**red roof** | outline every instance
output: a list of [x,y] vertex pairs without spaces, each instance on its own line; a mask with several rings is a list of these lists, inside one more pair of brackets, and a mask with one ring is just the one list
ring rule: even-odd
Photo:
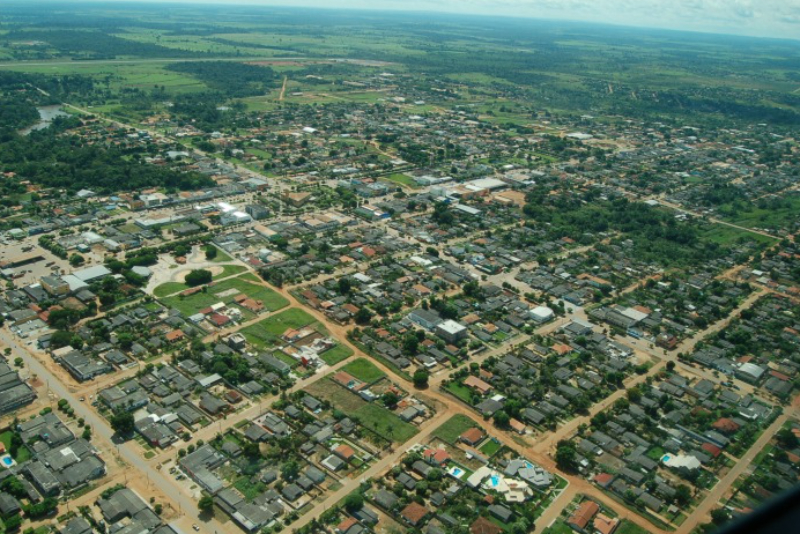
[[589,522],[600,509],[599,505],[593,501],[586,500],[580,506],[572,515],[568,520],[568,523],[576,526],[581,529],[585,529]]
[[354,456],[355,452],[351,446],[345,444],[341,444],[334,449],[335,453],[344,459],[348,460]]
[[710,443],[704,443],[701,448],[705,451],[712,455],[714,458],[718,457],[721,452],[721,449],[717,446]]
[[478,428],[471,428],[461,434],[460,438],[461,440],[471,444],[474,444],[478,442],[482,439],[484,435],[482,431]]
[[428,515],[429,511],[424,507],[416,502],[412,502],[412,503],[402,510],[400,514],[404,519],[413,525],[416,525],[423,519]]
[[604,473],[599,473],[594,477],[593,481],[600,486],[605,487],[613,481],[614,477],[612,474]]
[[432,460],[438,464],[443,464],[448,461],[450,457],[446,450],[442,449],[428,449],[422,454],[428,461]]

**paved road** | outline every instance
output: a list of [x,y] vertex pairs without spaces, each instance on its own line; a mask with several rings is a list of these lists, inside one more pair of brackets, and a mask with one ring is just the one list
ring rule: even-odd
[[[120,458],[135,472],[143,475],[165,495],[172,499],[173,507],[183,511],[191,521],[199,525],[204,524],[208,534],[217,530],[225,532],[224,527],[216,521],[202,522],[198,516],[197,504],[181,492],[175,484],[141,457],[138,445],[134,443],[119,443],[114,440],[114,434],[108,423],[84,402],[80,401],[65,385],[22,346],[7,331],[1,330],[0,340],[11,349],[13,354],[22,358],[32,373],[38,374],[39,378],[47,382],[49,389],[61,398],[66,399],[74,409],[76,416],[84,419],[92,428],[94,440],[101,440],[105,442],[105,450],[117,450]],[[105,458],[106,463],[111,462],[112,458]]]

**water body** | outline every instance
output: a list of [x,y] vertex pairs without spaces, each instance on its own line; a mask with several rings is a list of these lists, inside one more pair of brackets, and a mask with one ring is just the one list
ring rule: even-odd
[[20,131],[19,133],[24,136],[29,134],[33,131],[37,130],[41,130],[48,127],[57,117],[66,117],[70,115],[63,111],[60,106],[46,106],[37,108],[40,118],[37,123]]

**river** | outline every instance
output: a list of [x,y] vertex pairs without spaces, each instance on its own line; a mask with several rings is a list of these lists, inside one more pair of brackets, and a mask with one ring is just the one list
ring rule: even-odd
[[37,123],[20,131],[19,133],[24,136],[29,134],[35,130],[40,130],[48,127],[55,118],[60,117],[65,117],[70,115],[63,111],[60,106],[55,106],[45,106],[37,108],[40,118]]

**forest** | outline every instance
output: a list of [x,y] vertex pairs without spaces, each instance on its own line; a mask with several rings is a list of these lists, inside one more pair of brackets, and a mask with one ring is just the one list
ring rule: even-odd
[[[229,97],[244,97],[260,95],[266,93],[275,86],[275,74],[271,68],[242,63],[225,61],[206,61],[204,62],[182,62],[170,64],[167,70],[189,74],[201,80],[211,89],[219,92]],[[237,83],[231,83],[233,79]]]
[[150,187],[163,187],[169,190],[194,190],[215,185],[212,179],[197,173],[183,172],[147,164],[130,157],[121,150],[113,147],[105,148],[83,145],[78,137],[67,132],[71,128],[79,126],[81,122],[75,118],[57,118],[49,128],[23,136],[9,132],[0,144],[0,164],[3,170],[15,172],[19,176],[46,187],[64,188],[72,192],[87,188],[103,193],[111,193],[123,190],[136,191]]

